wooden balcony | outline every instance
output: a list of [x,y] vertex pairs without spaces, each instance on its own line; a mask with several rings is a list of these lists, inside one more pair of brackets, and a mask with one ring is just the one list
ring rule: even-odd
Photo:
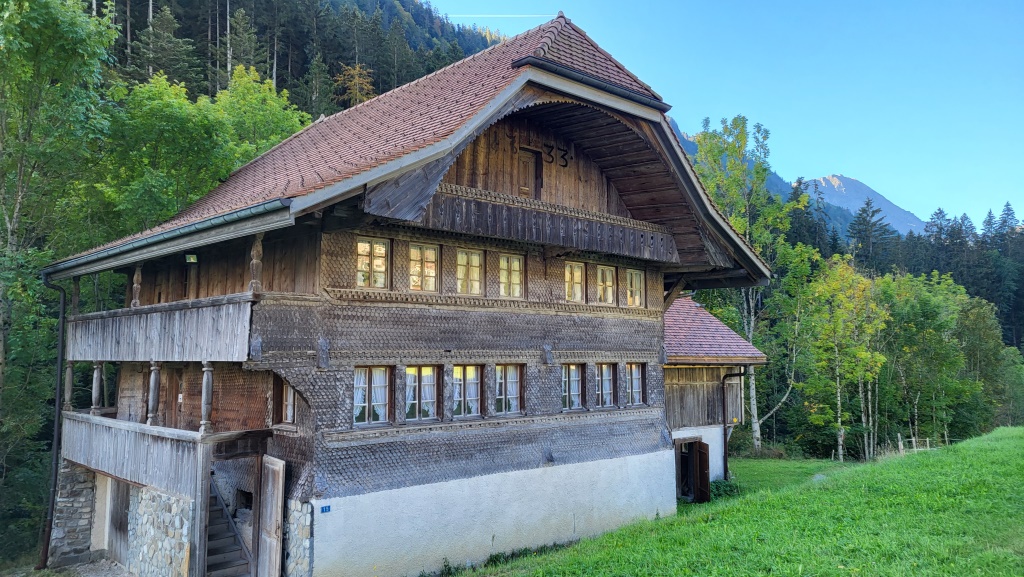
[[152,360],[169,361],[246,361],[248,356],[251,309],[254,297],[252,292],[182,301],[86,314],[70,317],[67,324],[67,361],[127,361],[146,362]]

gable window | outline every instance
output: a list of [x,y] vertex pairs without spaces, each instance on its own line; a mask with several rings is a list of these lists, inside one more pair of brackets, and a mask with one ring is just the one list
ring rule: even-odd
[[597,406],[603,408],[615,407],[615,364],[597,364],[598,379],[597,396]]
[[357,286],[366,288],[387,289],[389,285],[389,257],[390,241],[382,239],[359,238],[357,242]]
[[521,385],[521,367],[517,365],[496,365],[495,415],[517,414],[522,411],[521,404],[522,400]]
[[483,255],[482,251],[459,249],[457,252],[457,263],[456,268],[457,290],[457,294],[482,295],[483,261]]
[[615,295],[616,290],[615,283],[615,274],[616,270],[614,267],[598,266],[597,271],[598,303],[603,304],[615,305]]
[[[295,401],[296,397],[294,388],[293,388],[279,377],[275,376],[273,380],[273,403],[272,424],[293,424],[295,421]],[[180,379],[181,371],[177,369],[174,374],[179,380],[174,382],[179,382],[179,390],[181,390],[182,383]],[[179,392],[179,397],[183,396]]]
[[584,302],[584,263],[566,262],[565,267],[565,295],[566,301],[575,302]]
[[562,406],[563,410],[575,410],[583,408],[582,369],[581,365],[577,364],[566,364],[562,366]]
[[520,255],[501,254],[499,257],[499,296],[505,298],[523,298],[524,290],[524,257]]
[[410,289],[414,291],[437,292],[438,253],[440,249],[435,245],[410,244],[410,267],[409,271]]
[[642,308],[644,305],[644,271],[629,269],[626,271],[627,287],[627,306],[634,308]]
[[437,419],[437,393],[438,385],[436,376],[437,372],[435,367],[431,366],[406,367],[406,421],[412,421]]
[[453,415],[457,417],[466,416],[479,416],[481,412],[480,399],[481,367],[472,365],[464,366],[458,365],[453,367],[454,403]]
[[355,424],[371,424],[388,422],[390,390],[390,371],[388,367],[378,366],[374,367],[356,367],[355,372],[353,416]]
[[642,363],[626,363],[626,388],[627,404],[632,405],[641,405],[645,403],[644,371],[645,367]]

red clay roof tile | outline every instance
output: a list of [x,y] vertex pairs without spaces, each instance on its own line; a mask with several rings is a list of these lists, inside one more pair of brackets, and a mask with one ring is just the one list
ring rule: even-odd
[[665,349],[671,363],[674,358],[704,359],[716,356],[724,361],[730,359],[760,359],[762,363],[767,359],[764,354],[689,297],[679,297],[669,308],[664,317]]
[[557,18],[417,80],[314,123],[290,137],[236,171],[225,181],[187,208],[161,225],[83,253],[87,254],[276,199],[295,198],[349,178],[443,140],[453,134],[529,67],[512,67],[515,60],[535,54],[605,81],[659,100],[656,94],[595,44],[560,13]]

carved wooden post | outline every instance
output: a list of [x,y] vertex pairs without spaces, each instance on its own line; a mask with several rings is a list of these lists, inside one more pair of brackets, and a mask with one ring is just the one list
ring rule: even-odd
[[262,292],[262,268],[263,246],[262,244],[264,233],[259,233],[254,236],[251,251],[251,260],[250,265],[251,279],[248,286],[248,290],[255,293]]
[[94,361],[93,365],[92,398],[91,414],[95,415],[100,413],[101,392],[103,367],[103,362],[99,361]]
[[130,308],[134,308],[140,306],[140,300],[139,300],[141,288],[142,274],[142,263],[136,265],[133,278],[132,295],[132,300],[130,304]]
[[159,402],[160,368],[160,363],[151,360],[149,388],[148,411],[146,424],[150,426],[157,426],[161,425],[158,418]]
[[213,432],[211,417],[212,413],[213,379],[213,365],[208,361],[203,361],[203,369],[201,408],[200,434],[205,434]]
[[64,397],[63,410],[70,411],[73,409],[72,404],[73,368],[73,361],[65,361],[65,368],[64,391]]
[[71,297],[71,309],[70,313],[72,316],[80,314],[80,277],[78,276],[73,277]]

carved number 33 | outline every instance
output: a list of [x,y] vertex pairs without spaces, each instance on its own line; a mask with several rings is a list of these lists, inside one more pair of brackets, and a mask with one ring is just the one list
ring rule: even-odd
[[[543,145],[544,150],[543,161],[550,164],[555,162],[555,157],[552,153],[556,150],[555,146],[548,144]],[[569,164],[568,159],[568,149],[557,147],[557,151],[559,152],[558,159],[558,166],[563,167],[568,167]]]

